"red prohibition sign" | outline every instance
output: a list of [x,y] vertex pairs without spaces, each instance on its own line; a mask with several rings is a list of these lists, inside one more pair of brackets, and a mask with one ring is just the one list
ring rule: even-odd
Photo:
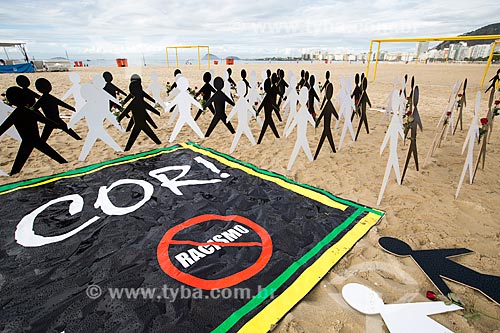
[[[203,214],[185,221],[167,231],[159,243],[157,250],[157,256],[160,266],[165,273],[179,281],[193,287],[208,290],[227,288],[238,284],[252,277],[262,270],[270,260],[272,253],[272,241],[270,236],[266,230],[256,223],[244,217],[237,215],[226,216],[211,214]],[[228,246],[260,246],[262,249],[260,256],[254,264],[247,268],[229,276],[223,278],[212,280],[202,279],[181,271],[173,265],[169,255],[169,247],[172,245],[187,245],[202,246],[217,245],[221,247]],[[235,221],[248,227],[260,236],[261,242],[238,242],[230,243],[208,242],[205,243],[186,240],[174,240],[173,237],[182,230],[195,225],[214,220],[231,221]]]

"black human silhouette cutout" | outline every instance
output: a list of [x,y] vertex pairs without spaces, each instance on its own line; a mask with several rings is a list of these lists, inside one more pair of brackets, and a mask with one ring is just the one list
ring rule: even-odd
[[362,81],[362,92],[359,103],[360,105],[360,120],[357,131],[355,139],[356,142],[358,137],[360,130],[363,124],[364,124],[368,135],[369,133],[369,128],[368,124],[366,111],[367,107],[367,103],[371,108],[371,103],[366,90],[368,85],[366,77],[364,77]]
[[[103,89],[109,94],[115,98],[117,98],[117,95],[120,94],[126,97],[127,95],[125,92],[118,87],[112,83],[113,77],[111,73],[107,71],[103,73],[103,77],[106,83]],[[119,105],[111,101],[110,102],[110,111],[112,107],[118,108],[119,110]]]
[[410,256],[443,295],[447,296],[452,292],[442,278],[473,288],[479,291],[499,305],[500,303],[500,276],[482,274],[447,258],[472,253],[471,250],[464,248],[425,250],[414,250],[406,243],[398,239],[390,237],[383,237],[379,239],[379,243],[382,248],[392,254],[403,257]]
[[403,91],[403,94],[406,99],[407,96],[406,89],[406,85],[408,81],[408,74],[405,74],[404,79],[404,86],[402,87]]
[[228,77],[227,81],[231,84],[231,87],[235,87],[236,85],[236,84],[232,78],[231,76],[232,74],[232,70],[231,68],[227,68]]
[[351,99],[354,98],[355,110],[351,117],[351,122],[356,114],[359,116],[360,115],[359,102],[361,97],[362,91],[360,86],[359,85],[360,81],[360,77],[359,73],[355,73],[355,86],[351,95]]
[[277,104],[278,108],[280,107],[283,100],[286,89],[287,88],[289,87],[288,83],[285,81],[284,76],[285,78],[285,73],[282,69],[278,69],[278,90],[279,100]]
[[161,144],[161,142],[151,128],[149,125],[150,123],[153,128],[157,129],[157,127],[147,111],[148,110],[152,111],[155,110],[151,105],[144,101],[142,93],[142,87],[140,81],[135,80],[129,83],[129,91],[133,98],[124,110],[120,114],[117,118],[118,123],[130,112],[132,112],[132,116],[133,126],[131,133],[125,148],[125,151],[130,150],[141,131],[142,131],[157,144]]
[[320,101],[318,96],[317,93],[314,88],[315,80],[315,76],[313,75],[311,75],[310,80],[310,86],[308,92],[308,109],[310,114],[314,116],[315,116],[314,101],[314,99],[318,100],[318,102]]
[[4,134],[10,127],[14,126],[18,132],[22,140],[15,160],[11,170],[10,175],[16,174],[20,172],[30,155],[35,148],[56,161],[60,163],[68,163],[65,159],[43,140],[40,138],[38,126],[38,122],[43,122],[45,126],[50,125],[54,127],[59,125],[43,116],[40,112],[31,110],[26,106],[32,97],[27,94],[25,90],[20,87],[9,87],[6,92],[6,97],[9,102],[16,107],[14,110],[0,126],[0,136]]
[[486,94],[491,88],[492,92],[494,92],[496,83],[498,81],[500,81],[500,68],[499,68],[496,73],[489,81],[490,83],[491,81],[490,87],[489,85],[485,92]]
[[241,77],[243,82],[245,83],[246,89],[245,95],[242,97],[246,97],[248,93],[248,91],[251,87],[249,83],[246,78],[247,76],[246,70],[244,69],[242,69],[241,72]]
[[[137,74],[133,74],[130,79],[130,83],[135,82],[139,85],[140,89],[140,93],[139,96],[134,96],[130,91],[130,84],[129,87],[129,93],[125,99],[123,101],[123,105],[126,105],[128,101],[136,97],[140,97],[145,103],[144,98],[148,99],[149,100],[154,103],[156,103],[156,101],[148,94],[143,90],[141,77]],[[126,128],[126,132],[128,132],[133,128],[134,124],[134,119],[132,116],[132,118],[129,122]],[[159,116],[160,116],[160,112],[158,110],[149,108],[147,109],[149,110]],[[126,114],[126,117],[129,118],[128,114]],[[139,91],[137,88],[137,93],[139,93]],[[170,111],[174,110],[172,108]]]
[[[205,102],[205,103],[210,99],[211,95],[211,94],[216,92],[215,88],[210,84],[211,80],[211,73],[209,72],[205,72],[203,76],[203,80],[205,83],[195,95],[195,99],[196,98],[201,94],[203,94],[202,97]],[[203,110],[199,109],[194,119],[196,122],[201,115],[203,111]],[[214,105],[209,105],[208,107],[211,112],[215,115],[215,110],[213,106]]]
[[272,116],[274,110],[278,116],[279,114],[279,109],[275,103],[275,98],[273,101],[272,90],[272,84],[270,79],[266,79],[264,83],[264,90],[266,94],[259,107],[256,113],[258,114],[263,107],[264,109],[265,117],[262,129],[258,139],[257,144],[260,144],[263,138],[268,126],[270,127],[276,137],[279,138],[279,135],[274,123]]
[[26,104],[28,107],[32,107],[36,102],[36,100],[40,98],[40,95],[29,88],[30,84],[30,82],[29,78],[24,75],[18,75],[16,78],[16,82],[18,86],[22,88],[25,93],[26,97]]
[[[278,77],[276,73],[272,73],[271,78],[271,98],[274,104],[277,105],[278,89],[279,91],[278,82]],[[279,121],[281,122],[282,120],[279,110],[279,106],[276,111],[276,114]]]
[[[408,97],[406,99],[407,102],[406,102],[409,107],[408,111],[409,111],[411,115],[413,112],[413,101],[414,87],[415,81],[414,76],[412,76],[411,81],[410,89],[410,93]],[[408,139],[407,138],[408,133],[411,127],[406,127],[404,131],[404,140]]]
[[221,120],[231,133],[231,134],[235,134],[235,130],[230,122],[227,122],[226,109],[226,102],[234,107],[235,104],[222,90],[224,86],[224,80],[220,77],[216,77],[214,80],[214,85],[216,92],[209,99],[205,104],[205,107],[209,107],[213,102],[215,109],[214,116],[204,137],[209,137],[212,132]]
[[305,78],[305,70],[302,69],[301,72],[301,78],[297,85],[297,89],[303,88],[302,87],[304,84],[305,80],[304,76]]
[[304,75],[304,81],[303,86],[307,88],[308,89],[310,89],[310,83],[309,85],[310,75],[308,71],[306,71]]
[[320,89],[320,93],[322,93],[330,83],[330,71],[327,70],[325,74],[325,80],[324,84]]
[[417,106],[419,98],[419,89],[417,85],[412,91],[413,97],[412,95],[413,109],[411,116],[413,117],[413,121],[411,122],[409,127],[410,129],[410,144],[406,160],[401,179],[401,183],[403,182],[410,159],[413,154],[417,172],[419,170],[418,157],[416,137],[417,137],[417,127],[423,128],[419,114],[418,108]]
[[462,122],[463,114],[463,107],[466,106],[466,93],[467,81],[467,77],[464,81],[463,86],[462,96],[460,98],[460,102],[459,113],[457,121],[453,132],[454,135],[456,131],[459,123],[460,123],[460,129],[463,130],[463,120]]
[[325,101],[324,105],[316,123],[316,127],[318,126],[322,118],[324,117],[324,126],[323,130],[317,149],[314,156],[315,161],[317,157],[324,142],[327,137],[333,153],[337,153],[336,152],[335,146],[331,130],[331,126],[332,114],[338,120],[338,115],[336,110],[331,100],[333,93],[333,84],[329,82],[325,92]]
[[53,126],[50,124],[46,124],[42,132],[41,138],[43,141],[47,141],[55,127],[61,129],[77,140],[81,140],[81,137],[76,132],[71,129],[68,129],[67,125],[61,118],[59,112],[59,106],[63,107],[72,111],[75,111],[74,107],[62,101],[50,94],[52,87],[49,81],[44,78],[40,78],[35,81],[35,86],[42,95],[32,107],[35,111],[41,108],[44,115],[58,126]]

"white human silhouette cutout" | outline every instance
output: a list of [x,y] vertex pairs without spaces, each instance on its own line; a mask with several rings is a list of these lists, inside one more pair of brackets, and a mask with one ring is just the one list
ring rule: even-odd
[[[227,96],[232,100],[234,101],[234,99],[231,93],[231,85],[229,81],[228,82],[229,77],[229,73],[226,71],[224,71],[222,76],[224,83],[222,90],[226,96]],[[243,93],[242,97],[244,95]]]
[[[92,82],[92,86],[97,90],[93,95],[95,95],[95,104],[96,112],[100,113],[105,111],[109,113],[109,101],[113,102],[117,104],[121,104],[116,98],[112,96],[103,89],[106,83],[103,77],[98,75],[93,78]],[[78,114],[82,111],[75,107],[76,111],[71,118],[70,122],[73,127],[76,122],[72,119],[81,119],[85,116],[81,116]],[[82,97],[85,102],[85,97],[84,99],[82,95]],[[80,95],[81,93],[81,87],[80,89]]]
[[386,105],[379,123],[380,124],[386,123],[386,124],[390,123],[392,113],[394,112],[392,106],[392,99],[394,94],[400,95],[399,94],[398,81],[397,77],[396,77],[393,83],[393,88],[389,94],[386,100]]
[[234,138],[230,149],[230,153],[233,153],[240,139],[242,134],[245,134],[249,140],[253,145],[257,145],[251,131],[248,123],[249,119],[248,117],[249,113],[255,117],[255,111],[251,105],[248,100],[243,97],[246,91],[246,84],[242,81],[238,81],[236,86],[237,90],[237,93],[240,97],[236,103],[232,110],[228,116],[226,122],[229,122],[232,117],[237,113],[238,115],[238,126],[236,130],[236,134]]
[[[259,105],[262,101],[262,99],[260,95],[258,86],[257,82],[256,73],[253,69],[250,74],[249,81],[250,87],[248,90],[247,96],[248,101],[254,110],[255,110],[255,106]],[[261,126],[263,125],[263,121],[260,115],[255,115],[255,116],[259,125]]]
[[[177,83],[179,79],[183,77],[181,73],[178,73],[175,77],[174,82],[176,83],[176,87],[173,89],[171,91],[167,98],[167,104],[166,102],[167,109],[165,109],[166,113],[167,111],[173,107],[169,104],[179,93],[178,83]],[[170,125],[174,122],[176,118],[179,113],[179,109],[177,105],[172,112],[168,122],[168,125]]]
[[2,170],[0,170],[0,176],[10,176]]
[[448,305],[441,301],[433,302],[423,302],[399,304],[385,304],[380,296],[371,289],[363,285],[355,283],[346,284],[342,289],[342,295],[344,299],[351,307],[365,315],[380,315],[391,333],[454,333],[452,331],[427,316],[431,315],[460,310],[463,308],[454,304]]
[[169,142],[173,142],[180,131],[184,125],[184,124],[188,124],[193,130],[200,138],[204,138],[204,135],[201,130],[196,123],[194,119],[191,114],[191,105],[193,105],[199,109],[203,109],[202,108],[201,104],[197,101],[189,94],[187,90],[189,86],[188,80],[184,77],[179,77],[177,81],[177,87],[178,91],[175,97],[170,104],[169,107],[175,106],[179,111],[179,117],[171,135]]
[[[0,101],[0,124],[1,124],[7,119],[9,115],[14,109],[2,101]],[[12,127],[8,129],[4,134],[14,139],[19,142],[23,141],[22,140],[19,134],[16,129],[12,126]],[[1,136],[0,137],[0,141],[3,139],[4,135],[3,135]]]
[[345,77],[341,77],[340,82],[340,86],[341,84],[339,95],[340,105],[340,109],[339,118],[336,122],[335,130],[337,128],[340,121],[344,118],[344,123],[338,148],[339,152],[342,147],[345,137],[347,130],[349,130],[353,143],[355,140],[355,136],[352,124],[351,118],[352,114],[355,110],[355,106],[349,92],[346,87]]
[[378,198],[377,205],[380,205],[385,189],[386,188],[391,169],[394,169],[397,181],[400,186],[401,182],[401,177],[397,152],[398,140],[398,134],[404,140],[404,136],[403,127],[398,115],[398,112],[394,112],[394,110],[398,110],[400,107],[400,96],[397,94],[393,94],[393,114],[390,123],[380,150],[380,154],[381,156],[386,147],[388,142],[390,142],[389,156],[385,173],[382,186]]
[[261,71],[261,77],[262,81],[260,86],[259,87],[259,88],[262,92],[264,89],[264,85],[265,81],[267,78],[267,72],[268,71],[265,70]]
[[80,92],[81,87],[80,82],[80,77],[78,73],[74,72],[70,72],[69,75],[70,80],[73,84],[63,96],[62,99],[64,101],[71,96],[73,96],[75,102],[75,106],[74,106],[77,111],[85,104],[85,101]]
[[146,88],[146,92],[150,92],[151,93],[154,100],[162,107],[164,111],[168,111],[166,106],[161,97],[161,93],[163,89],[163,86],[159,83],[158,78],[158,74],[154,70],[151,74],[151,81],[150,85]]
[[[125,131],[107,107],[103,107],[103,103],[100,94],[102,89],[97,89],[93,84],[85,84],[81,86],[80,94],[86,102],[80,109],[78,113],[73,116],[68,124],[68,128],[72,128],[81,118],[85,118],[89,129],[86,139],[79,158],[80,161],[84,161],[88,155],[90,151],[97,139],[101,139],[105,143],[117,152],[121,152],[123,151],[120,147],[105,130],[103,126],[104,119],[106,119],[118,129],[122,132],[126,132]],[[108,106],[108,101],[105,100],[105,105]]]
[[297,111],[298,94],[296,90],[297,80],[293,75],[289,80],[289,86],[286,95],[287,100],[285,101],[284,106],[288,110],[288,115],[284,130],[283,134],[287,137],[289,133],[288,130],[292,122],[296,115]]
[[307,137],[307,123],[309,122],[314,128],[315,122],[309,111],[307,107],[308,97],[308,91],[307,87],[302,87],[299,93],[298,99],[301,106],[299,110],[293,119],[290,125],[288,130],[287,135],[289,135],[296,125],[297,127],[297,139],[289,162],[286,170],[290,170],[299,152],[299,149],[302,148],[308,158],[312,163],[313,159],[312,154],[309,147]]
[[472,184],[474,171],[473,160],[474,149],[478,138],[479,138],[478,113],[479,114],[481,94],[479,90],[477,93],[474,115],[470,127],[462,149],[462,155],[468,146],[468,150],[466,159],[455,196],[457,199],[463,183],[466,174],[467,168],[469,171],[469,183]]
[[[294,76],[292,71],[288,71],[288,77],[287,75],[289,82],[295,82],[295,86],[292,86],[290,83],[289,86],[286,88],[283,99],[288,99],[288,95],[293,91],[295,91],[296,94],[296,86],[297,80],[296,82],[296,77]],[[283,117],[286,117],[290,111],[290,105],[285,103],[284,102],[283,107],[285,111],[283,114]]]

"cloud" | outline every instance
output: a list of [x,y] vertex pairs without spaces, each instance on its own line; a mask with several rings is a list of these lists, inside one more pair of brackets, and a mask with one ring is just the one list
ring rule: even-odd
[[123,0],[119,2],[98,1],[39,1],[30,0],[21,2],[5,2],[0,15],[0,35],[7,39],[25,40],[31,53],[60,54],[67,50],[74,54],[95,54],[100,53],[117,54],[144,53],[149,54],[164,52],[165,45],[210,45],[214,52],[219,51],[241,56],[257,56],[277,54],[299,55],[303,48],[325,48],[329,50],[350,50],[354,52],[366,51],[370,39],[378,37],[396,37],[457,35],[497,21],[496,14],[500,8],[498,0],[484,0],[479,4],[464,0],[427,2],[408,0],[377,0],[370,4],[364,1],[300,1],[290,2],[273,0],[240,2],[225,0],[201,1],[190,0],[178,1],[163,1],[155,0],[143,1]]

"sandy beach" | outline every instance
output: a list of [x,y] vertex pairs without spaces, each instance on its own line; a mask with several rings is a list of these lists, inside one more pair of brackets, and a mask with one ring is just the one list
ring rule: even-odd
[[[473,186],[465,182],[457,200],[455,194],[465,159],[461,151],[473,113],[476,91],[482,90],[480,118],[487,114],[488,95],[479,86],[485,65],[465,64],[381,64],[378,68],[377,81],[369,83],[368,94],[374,107],[385,106],[395,77],[400,80],[404,74],[413,75],[420,90],[419,110],[424,130],[418,132],[419,172],[411,160],[403,185],[398,185],[392,173],[381,206],[376,205],[387,162],[388,148],[381,156],[379,152],[388,124],[381,122],[382,113],[368,110],[369,134],[362,130],[356,143],[347,137],[341,150],[334,154],[325,143],[316,161],[310,163],[301,151],[291,170],[286,169],[296,138],[295,132],[288,138],[275,139],[269,129],[260,145],[252,146],[243,135],[232,156],[286,176],[298,182],[322,188],[338,196],[386,211],[386,215],[331,271],[272,331],[281,333],[346,332],[387,332],[379,315],[368,318],[349,307],[342,299],[340,292],[344,285],[351,282],[361,283],[377,291],[387,303],[418,302],[426,301],[425,292],[429,290],[437,291],[411,258],[399,258],[383,251],[376,242],[382,235],[401,238],[414,249],[467,248],[475,253],[455,258],[459,263],[486,274],[500,275],[500,230],[497,212],[500,199],[500,179],[497,168],[500,163],[500,129],[494,129],[487,150],[485,170],[478,169]],[[76,141],[57,129],[47,142],[70,162],[61,165],[35,150],[19,175],[0,178],[0,185],[60,172],[159,147],[144,134],[140,135],[130,152],[118,153],[98,140],[85,162],[77,161],[84,141]],[[424,168],[424,161],[436,132],[436,127],[456,81],[468,78],[467,105],[464,109],[464,128],[449,136]],[[308,70],[320,82],[325,82],[325,71],[330,70],[336,92],[341,76],[351,76],[366,69],[364,64],[331,64],[317,63],[283,64],[274,62],[268,64],[234,65],[232,79],[240,81],[240,69],[256,70],[258,81],[264,69],[291,71],[299,78],[301,69]],[[144,89],[151,83],[151,71],[157,71],[161,83],[174,82],[173,66],[118,68],[91,67],[71,69],[81,75],[81,84],[90,82],[94,76],[110,71],[114,77],[114,84],[127,92],[131,74],[140,74]],[[500,332],[499,322],[483,316],[477,321],[465,319],[460,312],[432,316],[436,320],[455,332]],[[233,138],[224,126],[218,125],[209,138],[201,139],[186,125],[173,143],[191,141],[228,154]],[[500,317],[500,307],[473,289],[449,281],[449,286],[467,305],[496,317]],[[68,73],[28,73],[32,89],[37,78],[44,77],[51,81],[53,88],[52,94],[60,98],[71,86]],[[15,158],[19,144],[11,138],[3,138],[0,150],[0,169],[8,173]],[[159,127],[156,132],[164,147],[172,145],[168,141],[174,125],[167,125],[170,115],[162,111],[161,117],[152,116]],[[206,69],[192,65],[179,67],[193,88],[202,86],[202,76]],[[105,126],[122,149],[128,140],[128,133],[121,133],[106,121]],[[314,155],[322,130],[321,124],[317,129],[308,128],[308,141]],[[0,92],[14,85],[16,75],[1,75]],[[197,122],[205,133],[212,118],[211,112],[205,112]],[[404,166],[408,145],[400,142],[398,149],[400,168]],[[73,129],[85,139],[87,129],[85,121],[80,121]],[[260,127],[254,119],[250,125],[254,136],[258,137]],[[221,76],[228,66],[211,66],[217,76]],[[486,80],[493,76],[499,66],[491,66]],[[334,132],[335,145],[340,139],[340,128]],[[283,122],[276,124],[281,137],[284,127]],[[63,109],[62,115],[70,116],[72,112]],[[354,126],[357,130],[359,119],[355,118]],[[474,159],[480,151],[476,148]],[[71,97],[67,102],[75,104]]]

